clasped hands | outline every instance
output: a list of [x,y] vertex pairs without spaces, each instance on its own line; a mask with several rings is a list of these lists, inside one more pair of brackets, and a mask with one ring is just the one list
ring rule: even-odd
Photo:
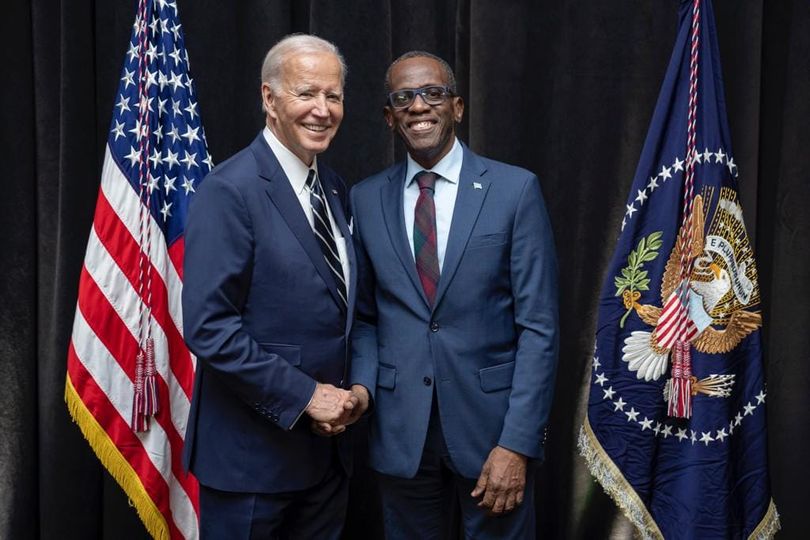
[[368,408],[370,399],[367,389],[361,385],[353,385],[350,390],[345,390],[329,384],[317,383],[312,399],[305,411],[311,418],[311,430],[317,434],[324,436],[333,436],[345,431],[346,427],[357,421]]

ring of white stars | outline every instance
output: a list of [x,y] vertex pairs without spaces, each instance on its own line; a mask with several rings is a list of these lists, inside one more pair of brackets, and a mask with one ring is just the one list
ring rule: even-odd
[[[621,228],[622,232],[637,211],[641,209],[657,188],[662,187],[667,181],[684,173],[687,162],[676,156],[670,166],[662,165],[660,171],[651,176],[644,187],[636,190],[635,198],[627,203],[625,214],[622,220]],[[737,166],[731,156],[725,153],[722,147],[713,152],[706,148],[701,152],[695,152],[694,161],[696,166],[719,165],[728,168],[730,174],[736,178],[738,174]]]
[[767,395],[763,388],[753,399],[745,404],[727,424],[712,429],[707,432],[694,430],[680,427],[643,416],[614,389],[605,373],[599,370],[602,366],[598,356],[594,355],[592,362],[593,372],[593,384],[600,386],[602,393],[602,401],[607,401],[612,405],[614,414],[621,414],[629,422],[637,425],[642,432],[649,431],[653,436],[667,439],[671,437],[680,443],[685,441],[693,444],[702,444],[706,446],[713,443],[723,443],[734,434],[747,416],[753,416],[759,406],[764,404]]

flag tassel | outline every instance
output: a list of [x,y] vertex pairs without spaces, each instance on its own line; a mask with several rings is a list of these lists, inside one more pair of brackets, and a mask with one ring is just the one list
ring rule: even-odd
[[153,416],[158,413],[159,407],[156,378],[156,367],[155,360],[154,341],[151,337],[147,339],[144,372],[144,416]]
[[145,355],[142,348],[136,356],[136,364],[131,425],[132,429],[136,432],[144,432],[148,430],[148,420],[145,414],[144,376],[145,364]]
[[669,382],[668,403],[668,416],[678,418],[691,418],[692,409],[692,385],[691,358],[690,343],[678,339],[675,345],[671,373],[671,378]]

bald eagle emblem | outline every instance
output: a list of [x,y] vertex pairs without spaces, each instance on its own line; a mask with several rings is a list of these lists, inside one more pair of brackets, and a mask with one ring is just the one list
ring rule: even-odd
[[[714,189],[707,187],[694,199],[692,236],[687,245],[693,259],[689,285],[688,315],[698,331],[689,344],[701,353],[720,354],[730,352],[749,334],[761,326],[761,313],[747,309],[759,304],[756,267],[735,190],[721,187],[708,230],[705,217]],[[649,290],[649,279],[643,264],[656,260],[661,244],[661,232],[654,232],[642,238],[628,258],[628,264],[615,279],[617,289],[616,296],[622,296],[626,313],[619,323],[622,328],[629,314],[634,313],[652,329],[634,331],[625,338],[622,359],[637,378],[647,381],[657,380],[666,373],[672,351],[658,342],[656,330],[662,309],[659,305],[640,303],[642,291]],[[713,375],[700,381],[693,377],[692,394],[702,393],[718,397],[729,397],[733,383],[733,375]],[[678,271],[681,252],[677,240],[665,265],[660,290],[661,305],[664,305],[678,284]],[[682,226],[678,236],[687,234]]]

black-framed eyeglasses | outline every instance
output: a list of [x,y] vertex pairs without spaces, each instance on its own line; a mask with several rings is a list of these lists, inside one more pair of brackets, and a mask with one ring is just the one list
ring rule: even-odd
[[426,86],[421,88],[411,89],[402,89],[392,92],[388,96],[388,102],[393,109],[403,109],[412,105],[417,95],[421,96],[424,102],[429,105],[440,105],[449,97],[454,95],[450,88],[443,86]]

